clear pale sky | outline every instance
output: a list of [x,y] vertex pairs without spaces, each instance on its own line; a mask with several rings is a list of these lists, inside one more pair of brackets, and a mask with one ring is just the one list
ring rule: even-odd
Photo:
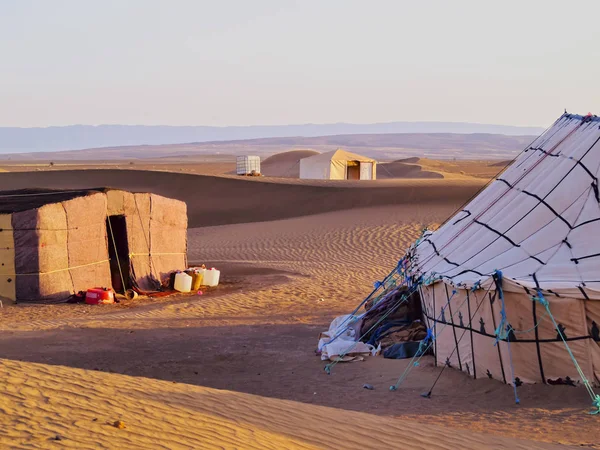
[[239,125],[348,122],[361,123],[400,121],[462,121],[499,124],[547,126],[567,107],[571,112],[600,114],[600,0],[557,1],[469,0],[436,1],[368,0],[37,0],[0,0],[0,126],[37,126],[85,124]]

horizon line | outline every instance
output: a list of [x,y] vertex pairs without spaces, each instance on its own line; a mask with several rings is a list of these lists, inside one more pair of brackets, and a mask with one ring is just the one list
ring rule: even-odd
[[276,124],[229,125],[177,125],[155,124],[133,124],[111,123],[90,124],[76,123],[65,125],[25,126],[20,126],[0,125],[0,129],[44,129],[57,128],[80,127],[92,127],[96,128],[103,127],[158,127],[181,128],[217,128],[221,129],[230,128],[249,128],[272,127],[314,126],[348,125],[353,126],[386,125],[399,124],[441,124],[464,125],[492,126],[518,128],[546,128],[542,125],[514,125],[494,123],[489,123],[462,121],[445,121],[439,120],[435,121],[419,120],[414,121],[402,120],[378,122],[334,122],[314,123],[310,122],[302,123]]

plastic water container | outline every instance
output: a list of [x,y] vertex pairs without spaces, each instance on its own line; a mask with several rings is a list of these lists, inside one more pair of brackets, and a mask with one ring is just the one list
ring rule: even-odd
[[192,276],[189,275],[183,272],[179,272],[175,274],[174,289],[180,292],[190,292],[192,287]]
[[205,271],[203,285],[213,287],[219,285],[220,271],[214,268]]
[[206,271],[206,269],[195,269],[192,276],[193,278],[192,286],[192,290],[197,291],[204,283],[204,274]]

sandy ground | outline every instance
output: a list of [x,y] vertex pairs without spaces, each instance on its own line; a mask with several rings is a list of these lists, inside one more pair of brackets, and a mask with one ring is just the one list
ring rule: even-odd
[[[189,257],[192,263],[203,262],[223,269],[224,286],[203,296],[182,296],[153,302],[94,308],[81,305],[7,306],[0,311],[0,412],[0,445],[15,448],[456,448],[564,448],[568,445],[600,448],[597,432],[598,417],[585,415],[589,402],[584,390],[565,386],[524,386],[520,388],[521,406],[514,405],[511,388],[491,379],[473,380],[455,370],[446,370],[429,400],[418,395],[428,390],[439,373],[431,358],[423,360],[397,392],[388,391],[408,362],[373,358],[363,362],[338,364],[328,376],[323,370],[324,363],[314,354],[318,334],[337,315],[351,311],[371,289],[372,283],[386,275],[423,227],[442,222],[476,186],[456,188],[447,180],[429,180],[409,191],[399,184],[385,187],[407,201],[349,207],[300,214],[291,212],[302,195],[314,195],[314,186],[246,182],[246,197],[261,196],[265,207],[278,211],[280,218],[261,222],[252,203],[231,216],[240,223],[192,228],[189,232]],[[317,188],[325,201],[368,198],[370,188]],[[288,188],[300,189],[285,210],[273,192]],[[192,203],[198,217],[217,203]],[[119,429],[106,424],[122,419],[128,428]],[[161,189],[169,184],[150,174]],[[179,192],[186,192],[185,183],[177,178]],[[362,389],[365,382],[374,385],[374,390]]]
[[[420,448],[434,449],[479,448],[511,449],[556,448],[562,447],[428,425],[424,426],[416,421],[403,421],[282,400],[271,399],[233,392],[134,377],[111,375],[62,367],[0,360],[1,417],[0,443],[4,448],[145,449],[314,449]],[[111,424],[120,420],[125,428],[118,429]]]

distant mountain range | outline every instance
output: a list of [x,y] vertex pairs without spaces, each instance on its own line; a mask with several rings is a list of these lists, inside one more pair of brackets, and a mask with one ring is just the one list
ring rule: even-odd
[[88,161],[145,160],[161,158],[165,163],[167,159],[178,162],[204,159],[208,156],[222,160],[233,160],[235,155],[258,155],[263,157],[291,150],[304,150],[309,149],[321,152],[342,148],[380,160],[393,160],[415,156],[437,159],[512,159],[533,141],[536,136],[510,136],[499,134],[411,133],[391,133],[387,134],[358,134],[310,137],[279,137],[226,141],[215,141],[200,143],[120,146],[63,151],[0,154],[0,160],[23,161]]
[[340,135],[418,133],[492,134],[513,136],[530,135],[539,135],[543,128],[465,123],[439,122],[392,122],[390,123],[360,124],[341,123],[268,126],[234,126],[222,127],[200,126],[148,126],[126,125],[102,125],[96,126],[80,125],[40,128],[22,128],[0,127],[0,153],[48,152],[106,147],[173,144],[228,141],[263,138],[310,137]]

